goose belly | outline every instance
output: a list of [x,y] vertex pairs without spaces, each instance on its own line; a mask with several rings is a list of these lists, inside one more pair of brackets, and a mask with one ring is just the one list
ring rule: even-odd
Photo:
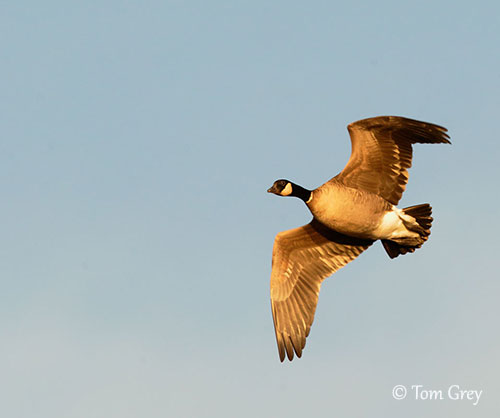
[[392,205],[380,196],[350,188],[345,187],[340,189],[322,190],[314,191],[314,197],[308,206],[315,218],[326,226],[346,235],[369,239],[377,239],[381,238],[380,233],[389,233],[387,230],[391,229],[396,226],[393,222],[400,222],[399,218],[387,218],[386,215],[392,212]]

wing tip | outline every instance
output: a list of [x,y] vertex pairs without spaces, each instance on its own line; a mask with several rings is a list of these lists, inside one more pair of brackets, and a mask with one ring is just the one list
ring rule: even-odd
[[278,345],[278,351],[280,362],[283,363],[287,357],[290,362],[295,358],[293,357],[302,358],[302,351],[305,346],[305,339],[301,344],[296,346],[293,342],[292,338],[289,337],[291,336],[280,334],[279,337],[277,333]]
[[355,128],[360,129],[372,128],[381,125],[385,125],[389,122],[396,123],[396,122],[422,125],[423,124],[428,125],[436,129],[440,130],[443,134],[447,136],[448,129],[442,126],[433,123],[410,118],[402,116],[388,115],[380,115],[382,116],[377,116],[361,119],[348,124],[347,128],[350,130]]

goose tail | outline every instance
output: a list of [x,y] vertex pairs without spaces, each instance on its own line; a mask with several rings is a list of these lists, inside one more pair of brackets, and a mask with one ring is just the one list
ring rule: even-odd
[[413,253],[416,249],[420,248],[429,237],[433,219],[432,216],[432,207],[428,204],[420,204],[402,209],[403,213],[412,218],[402,217],[401,218],[406,228],[411,231],[419,233],[419,237],[414,242],[410,243],[397,242],[390,240],[381,240],[384,248],[391,259],[408,253]]

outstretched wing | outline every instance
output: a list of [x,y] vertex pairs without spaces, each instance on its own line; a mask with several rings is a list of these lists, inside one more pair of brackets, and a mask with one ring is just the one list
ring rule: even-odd
[[405,189],[408,178],[407,170],[411,167],[412,155],[412,143],[450,143],[446,128],[436,125],[396,116],[382,116],[361,120],[348,125],[352,146],[351,157],[342,172],[334,178],[347,186],[363,190],[377,194],[393,204],[397,204]]
[[313,219],[311,223],[295,229],[281,232],[276,236],[273,251],[271,282],[271,305],[280,360],[284,360],[286,351],[289,360],[293,359],[294,351],[300,358],[313,321],[321,284],[324,279],[354,259],[372,244],[372,241],[359,239],[343,235],[327,228]]

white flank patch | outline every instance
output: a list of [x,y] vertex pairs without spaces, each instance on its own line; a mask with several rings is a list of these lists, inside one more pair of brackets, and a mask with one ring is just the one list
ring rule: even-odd
[[397,213],[398,209],[394,207],[392,211],[387,213],[383,216],[382,221],[375,232],[378,237],[383,238],[390,238],[394,236],[394,233],[398,233],[398,230],[406,232],[406,229]]

